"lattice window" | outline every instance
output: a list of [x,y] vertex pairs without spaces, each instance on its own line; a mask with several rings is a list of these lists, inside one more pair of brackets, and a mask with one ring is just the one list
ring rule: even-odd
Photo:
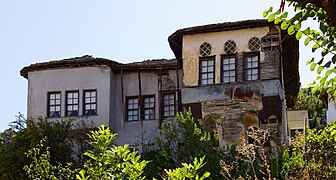
[[200,54],[202,57],[207,56],[209,56],[211,53],[211,45],[208,43],[207,42],[203,43],[200,47]]
[[257,37],[253,37],[249,40],[248,45],[249,50],[255,52],[255,51],[259,51],[260,47],[261,47],[261,43],[259,38]]
[[229,40],[225,42],[224,47],[224,51],[228,54],[230,54],[235,53],[236,49],[236,44],[233,40]]

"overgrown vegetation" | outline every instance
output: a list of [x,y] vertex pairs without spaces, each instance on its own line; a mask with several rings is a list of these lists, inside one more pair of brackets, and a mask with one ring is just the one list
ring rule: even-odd
[[[250,129],[246,134],[250,139],[250,144],[243,139],[240,144],[228,146],[224,149],[219,149],[217,134],[214,129],[210,130],[199,121],[195,121],[189,112],[185,114],[178,114],[175,120],[168,121],[162,128],[163,132],[162,138],[158,139],[153,150],[142,154],[129,150],[127,145],[123,146],[117,146],[112,143],[116,135],[102,125],[98,130],[89,132],[87,143],[91,148],[84,153],[85,161],[76,169],[71,161],[61,162],[52,159],[52,143],[48,143],[50,136],[38,136],[40,140],[32,147],[20,145],[22,149],[26,149],[24,153],[20,151],[25,158],[22,166],[12,166],[18,169],[17,175],[11,174],[12,170],[0,175],[2,179],[168,179],[269,179],[336,179],[336,122],[322,129],[308,130],[306,135],[300,134],[292,141],[292,147],[280,147],[277,153],[270,154],[268,143],[269,134],[267,130],[260,129],[256,127]],[[2,138],[1,150],[12,148],[12,143],[16,142],[19,132],[14,132],[15,136],[10,140]],[[49,130],[66,122],[49,123]],[[38,129],[47,126],[42,118],[37,124],[42,127],[33,126]],[[30,125],[20,130],[30,129]],[[8,156],[17,157],[9,152]],[[63,151],[58,149],[55,155]],[[2,167],[2,173],[7,171]],[[3,164],[10,161],[1,161]],[[13,134],[10,130],[7,134]],[[1,154],[2,159],[5,154]]]
[[[324,1],[322,0],[304,1],[300,0],[288,1],[290,6],[294,7],[294,16],[288,17],[289,12],[283,12],[285,1],[283,0],[280,10],[273,12],[273,6],[268,10],[264,11],[264,17],[267,17],[270,22],[280,25],[281,29],[287,31],[289,35],[295,35],[298,40],[305,37],[304,44],[306,46],[311,45],[312,52],[316,52],[314,57],[307,61],[307,65],[309,65],[311,71],[315,71],[320,75],[311,84],[315,85],[312,90],[314,94],[319,89],[325,89],[325,92],[332,95],[331,97],[336,96],[336,45],[335,41],[336,35],[336,6],[335,1],[328,0]],[[308,20],[315,21],[318,25],[318,29],[314,29],[306,24]]]

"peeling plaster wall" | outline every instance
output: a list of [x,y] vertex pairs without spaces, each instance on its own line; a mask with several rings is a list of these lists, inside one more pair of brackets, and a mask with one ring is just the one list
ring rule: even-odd
[[[215,73],[216,75],[215,79],[215,83],[220,83],[220,55],[225,54],[224,49],[224,43],[228,40],[232,40],[236,42],[237,52],[251,52],[248,48],[248,43],[249,39],[253,37],[257,37],[261,38],[266,35],[269,31],[269,26],[265,27],[245,29],[232,31],[217,32],[200,34],[190,35],[183,36],[183,46],[182,50],[183,68],[183,82],[186,87],[198,85],[199,58],[200,56],[199,52],[199,48],[202,43],[207,42],[211,44],[212,48],[212,55],[216,55],[215,63]],[[265,55],[262,51],[260,54],[260,62],[263,63],[265,59]]]
[[[75,123],[83,120],[91,124],[91,121],[96,128],[103,124],[107,127],[109,125],[110,111],[110,81],[112,74],[110,67],[104,66],[106,67],[91,67],[68,69],[62,69],[38,71],[29,72],[28,77],[28,117],[36,117],[41,116],[46,117],[47,115],[48,92],[59,91],[61,92],[61,118],[48,118],[48,120],[52,121],[60,119],[76,119]],[[89,89],[97,89],[97,115],[87,116],[65,117],[66,91],[74,90],[79,91],[79,115],[83,115],[83,91]]]

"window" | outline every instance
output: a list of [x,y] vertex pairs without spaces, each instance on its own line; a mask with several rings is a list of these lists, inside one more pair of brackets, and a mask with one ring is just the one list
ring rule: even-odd
[[85,90],[84,93],[84,113],[82,114],[87,115],[96,115],[97,113],[97,101],[96,103],[97,98],[97,94],[96,90]]
[[214,80],[215,73],[214,69],[215,71],[214,57],[209,57],[205,58],[201,58],[200,61],[200,84],[202,85],[213,84],[215,79]]
[[130,121],[135,121],[139,120],[139,102],[138,97],[128,97],[127,100],[127,120]]
[[236,80],[236,58],[232,56],[222,56],[222,62],[221,60],[222,66],[221,82],[224,83],[235,82]]
[[78,111],[79,107],[79,92],[77,91],[68,91],[70,92],[66,92],[66,116],[77,116],[79,115]]
[[46,116],[53,118],[62,116],[61,115],[61,92],[49,92],[48,95],[48,115]]
[[170,94],[165,94],[163,100],[163,112],[164,118],[170,117],[174,117],[175,115],[175,93],[168,93]]
[[250,51],[254,52],[259,51],[261,44],[261,42],[259,38],[257,37],[253,37],[249,40],[248,45],[248,49],[249,47]]
[[258,80],[259,78],[259,54],[254,53],[252,54],[247,54],[245,55],[244,70],[245,80],[249,81],[252,80]]
[[200,46],[200,54],[202,57],[209,56],[211,53],[211,45],[209,43],[205,42]]
[[155,119],[155,96],[144,96],[143,101],[144,99],[144,120],[151,120]]
[[224,45],[224,52],[228,53],[226,54],[231,54],[235,52],[236,50],[236,44],[233,40],[229,40],[225,42]]

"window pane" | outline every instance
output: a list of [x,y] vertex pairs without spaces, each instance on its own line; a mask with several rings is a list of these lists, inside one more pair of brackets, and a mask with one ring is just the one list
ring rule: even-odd
[[229,64],[229,59],[223,59],[223,64]]
[[50,100],[50,105],[55,105],[55,100]]
[[60,100],[56,100],[55,104],[59,105],[61,103]]
[[72,93],[68,93],[67,96],[68,98],[72,98]]
[[60,99],[60,95],[61,94],[57,93],[55,98],[58,99]]
[[202,67],[201,71],[203,72],[207,72],[207,67]]
[[55,111],[60,111],[60,106],[55,106]]
[[235,69],[235,64],[230,64],[230,69],[232,69],[230,70]]
[[73,104],[72,99],[68,99],[67,102],[69,104]]
[[55,94],[50,94],[50,99],[55,99]]
[[230,77],[230,82],[235,82],[235,77]]
[[91,109],[96,109],[96,104],[91,104]]
[[213,62],[214,64],[213,60],[209,61],[208,62],[208,66],[213,66]]
[[252,72],[252,74],[258,74],[258,69],[253,69]]
[[85,98],[85,103],[91,103],[91,98]]
[[73,104],[78,104],[78,99],[74,99],[73,102]]
[[207,61],[203,61],[201,62],[202,66],[203,67],[207,66]]

